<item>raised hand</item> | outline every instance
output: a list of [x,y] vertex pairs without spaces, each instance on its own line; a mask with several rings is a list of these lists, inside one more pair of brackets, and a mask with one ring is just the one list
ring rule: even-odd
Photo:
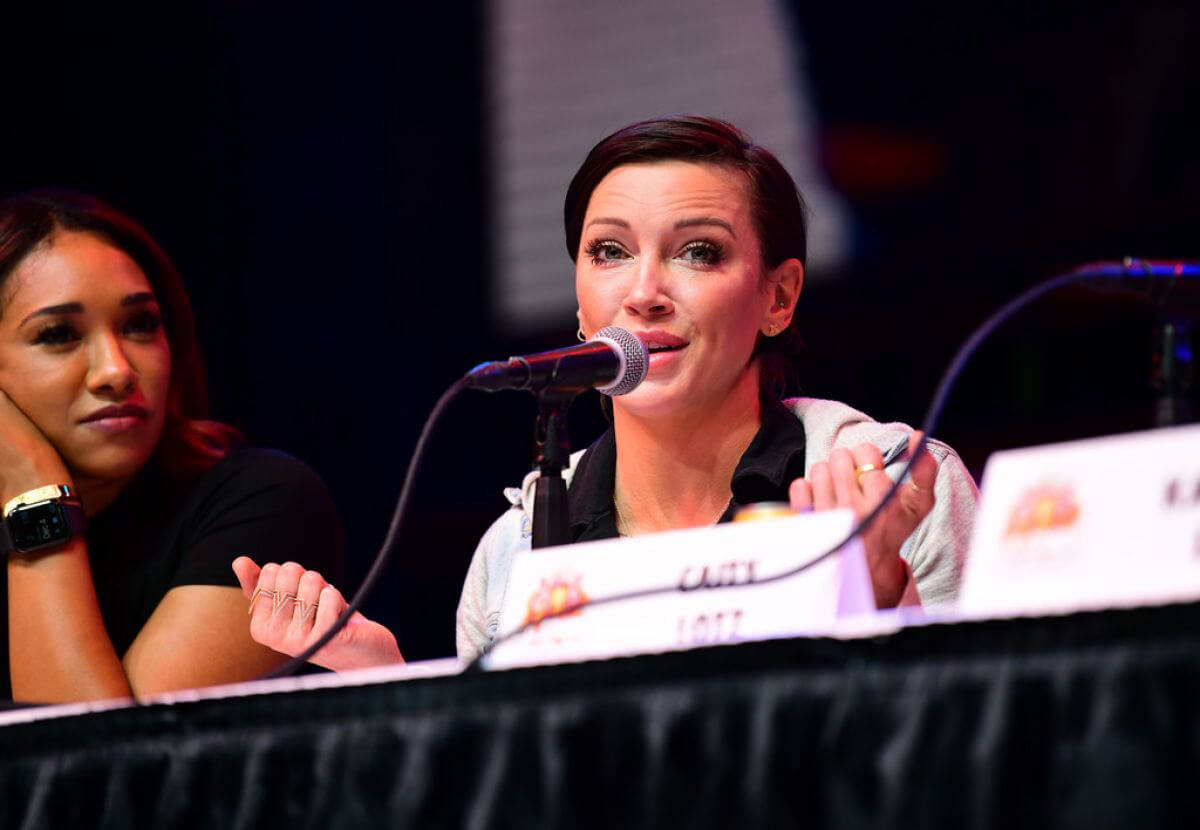
[[[340,592],[318,573],[291,562],[283,564],[269,563],[261,567],[244,555],[231,563],[249,603],[250,633],[255,641],[282,653],[295,656],[314,643],[327,631],[348,605]],[[336,671],[404,662],[394,637],[388,629],[356,612],[347,625],[309,661],[315,664]]]
[[[937,463],[929,451],[923,451],[912,468],[910,481],[902,485],[897,495],[862,536],[878,608],[893,607],[901,600],[909,572],[899,557],[900,547],[934,505],[933,488],[937,473]],[[793,480],[789,493],[792,509],[812,509],[851,508],[859,521],[878,505],[893,483],[884,470],[882,454],[874,444],[863,443],[850,450],[839,448],[831,451],[828,461],[813,463],[807,478]],[[915,452],[921,434],[914,432],[909,439],[908,454]]]

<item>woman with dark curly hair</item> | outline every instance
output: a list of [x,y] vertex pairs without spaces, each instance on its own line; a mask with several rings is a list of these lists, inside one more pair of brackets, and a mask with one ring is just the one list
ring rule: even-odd
[[245,602],[229,569],[237,554],[303,561],[307,567],[340,574],[342,541],[336,514],[322,484],[304,465],[279,453],[240,448],[237,430],[207,419],[207,397],[190,306],[176,269],[155,241],[133,220],[98,200],[75,193],[37,192],[0,201],[0,545],[6,560],[0,590],[0,697],[42,702],[124,697],[253,678],[279,663],[280,655],[252,641],[245,628]]

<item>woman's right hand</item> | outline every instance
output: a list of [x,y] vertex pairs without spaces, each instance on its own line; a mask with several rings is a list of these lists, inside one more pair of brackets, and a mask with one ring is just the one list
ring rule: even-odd
[[0,504],[26,491],[49,484],[72,484],[72,480],[58,453],[41,432],[4,391],[0,389]]
[[[320,574],[291,562],[283,564],[269,563],[260,567],[250,558],[243,556],[231,563],[243,591],[250,602],[250,634],[255,641],[290,656],[295,656],[317,641],[332,625],[348,606],[338,589],[326,582]],[[309,660],[316,665],[336,671],[399,663],[404,662],[394,637],[388,629],[356,612],[343,629]]]

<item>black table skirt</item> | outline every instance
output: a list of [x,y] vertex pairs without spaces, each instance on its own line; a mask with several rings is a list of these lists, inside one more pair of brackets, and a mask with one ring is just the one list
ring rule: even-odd
[[311,828],[378,827],[585,827],[1104,828],[1200,826],[1200,604],[1046,618],[930,626],[860,641],[797,639],[563,666],[122,709],[0,728],[0,827]]

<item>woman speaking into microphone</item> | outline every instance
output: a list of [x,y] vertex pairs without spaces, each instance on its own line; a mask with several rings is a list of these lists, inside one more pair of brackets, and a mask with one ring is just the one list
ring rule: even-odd
[[[649,374],[633,392],[611,399],[612,426],[594,445],[571,458],[568,498],[571,539],[582,541],[710,525],[729,520],[738,506],[763,501],[788,501],[797,509],[851,508],[861,518],[881,501],[918,438],[903,424],[881,424],[840,402],[803,398],[780,401],[797,340],[795,311],[805,279],[806,223],[803,203],[792,179],[776,158],[728,123],[708,117],[685,116],[634,123],[605,138],[592,149],[568,187],[564,208],[567,253],[574,262],[580,339],[614,324],[633,332],[649,349]],[[978,493],[960,459],[943,443],[932,441],[913,466],[911,478],[863,537],[877,607],[907,603],[946,604],[955,598]],[[512,555],[529,547],[533,473],[482,538],[469,567],[457,613],[457,654],[469,660],[495,638]],[[360,626],[358,631],[334,640],[315,661],[356,665],[399,659],[380,631]],[[269,604],[260,600],[253,610],[259,641],[294,654],[321,632],[321,626],[272,620]],[[253,564],[238,560],[244,591],[273,590],[269,572],[259,581]],[[325,588],[314,579],[310,592]]]

